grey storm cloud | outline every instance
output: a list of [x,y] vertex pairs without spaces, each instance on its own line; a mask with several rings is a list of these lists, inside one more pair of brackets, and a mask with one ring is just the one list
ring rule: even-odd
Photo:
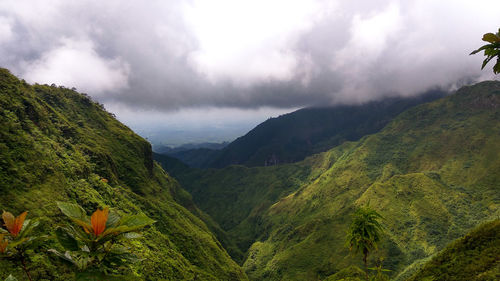
[[388,95],[410,95],[437,87],[448,89],[466,81],[492,78],[491,72],[479,70],[481,57],[467,55],[481,44],[481,34],[497,30],[500,2],[496,0],[465,1],[393,1],[389,0],[367,1],[226,1],[222,0],[206,1],[93,1],[89,0],[77,1],[51,0],[45,1],[3,0],[0,4],[0,64],[29,81],[75,87],[106,103],[121,104],[125,106],[166,111],[194,107],[219,107],[252,108],[266,107],[293,108],[311,105],[360,102]]

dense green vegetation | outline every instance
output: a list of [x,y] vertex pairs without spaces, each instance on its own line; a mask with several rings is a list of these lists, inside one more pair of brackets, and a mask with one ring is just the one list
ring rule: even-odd
[[392,121],[381,131],[355,142],[346,142],[326,152],[309,157],[299,163],[265,167],[232,166],[216,170],[177,169],[175,175],[187,190],[191,192],[196,203],[219,223],[237,243],[241,250],[247,253],[243,266],[251,280],[318,280],[333,275],[352,265],[362,266],[361,260],[350,254],[344,243],[352,212],[367,203],[384,217],[385,238],[381,242],[378,250],[368,260],[369,265],[383,257],[383,268],[389,269],[394,280],[404,280],[432,255],[482,222],[494,219],[500,215],[500,134],[500,82],[489,81],[462,88],[451,96],[407,110]]
[[[88,214],[100,207],[107,206],[119,214],[144,214],[157,221],[144,232],[142,237],[129,243],[132,250],[142,261],[133,265],[133,273],[137,278],[145,280],[247,280],[241,269],[229,256],[204,222],[199,218],[204,216],[191,201],[191,196],[157,164],[153,162],[150,144],[119,122],[100,105],[85,96],[67,88],[43,85],[31,85],[19,80],[4,69],[0,70],[0,208],[18,214],[28,209],[30,218],[41,218],[39,234],[53,234],[58,225],[63,225],[64,216],[56,206],[56,201],[79,203]],[[72,275],[69,267],[61,263],[58,257],[47,252],[51,248],[62,250],[53,237],[29,253],[29,268],[34,280],[69,280]],[[8,259],[0,259],[0,280],[4,279],[11,273],[20,280],[25,278],[21,269]]]
[[[151,218],[142,236],[122,243],[142,260],[130,265],[132,279],[149,280],[246,280],[248,276],[252,280],[362,280],[366,275],[361,257],[350,252],[345,243],[354,212],[367,204],[383,217],[383,231],[377,251],[371,247],[367,262],[369,267],[385,268],[394,280],[447,280],[451,277],[463,280],[496,280],[499,274],[498,256],[500,203],[500,82],[484,82],[461,89],[454,95],[409,109],[392,120],[380,131],[371,135],[361,129],[361,140],[349,142],[344,134],[336,140],[340,145],[299,162],[265,167],[229,166],[222,169],[193,169],[168,156],[154,155],[192,194],[187,192],[153,160],[151,146],[86,96],[64,87],[29,85],[13,76],[5,69],[0,70],[0,207],[22,217],[39,218],[30,236],[51,235],[43,242],[26,251],[28,268],[35,280],[63,280],[72,278],[72,269],[60,260],[65,249],[78,252],[64,231],[68,221],[56,205],[56,201],[79,204],[87,215],[100,208],[122,217],[132,214]],[[20,280],[26,278],[21,267],[12,260],[0,258],[0,281],[11,274]],[[491,221],[450,245],[446,245],[466,234],[480,223]],[[8,226],[10,234],[21,231],[15,223]],[[225,249],[242,265],[243,269],[232,260]],[[0,239],[0,250],[4,248],[3,235]],[[65,212],[72,220],[80,217]],[[105,235],[102,228],[95,235]]]
[[430,90],[427,94],[411,98],[389,98],[379,101],[358,105],[342,105],[331,107],[301,109],[275,118],[271,118],[256,127],[245,135],[235,140],[221,150],[203,149],[188,150],[168,154],[181,160],[192,167],[212,167],[219,168],[234,164],[249,166],[267,166],[279,164],[297,162],[312,154],[325,151],[346,141],[356,141],[365,135],[377,132],[396,116],[407,109],[419,104],[431,101],[443,96],[443,92]]
[[500,220],[496,220],[482,225],[470,233],[454,242],[434,257],[427,263],[412,277],[407,281],[426,280],[431,280],[435,281],[442,280],[470,281],[479,280],[489,280],[493,281],[500,280],[500,261],[499,257],[500,251]]

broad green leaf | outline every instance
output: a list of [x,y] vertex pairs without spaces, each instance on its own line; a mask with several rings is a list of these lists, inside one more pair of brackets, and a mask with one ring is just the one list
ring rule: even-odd
[[83,208],[76,204],[61,202],[57,202],[57,205],[62,212],[67,216],[70,218],[75,219],[86,221],[87,219],[86,213],[83,209]]
[[106,228],[109,228],[114,226],[120,221],[120,217],[117,212],[113,211],[110,211],[108,217],[106,224]]
[[39,222],[35,220],[25,220],[21,231],[19,235],[21,238],[26,236],[30,234],[33,230],[35,228],[39,225]]
[[61,253],[58,251],[54,249],[49,249],[48,252],[52,253],[61,258],[62,260],[67,262],[73,265],[79,266],[78,265],[78,263],[73,259],[69,253],[70,252]]
[[484,33],[482,40],[490,43],[500,42],[500,38],[495,34],[491,33],[486,33],[485,35]]
[[68,230],[61,227],[60,227],[56,229],[55,233],[58,241],[66,250],[75,251],[79,250],[78,243],[74,237],[74,236],[69,233]]
[[144,227],[152,224],[156,222],[152,219],[143,214],[138,214],[140,215],[133,215],[124,217],[119,223],[120,226],[126,226],[130,228],[134,228],[136,229]]

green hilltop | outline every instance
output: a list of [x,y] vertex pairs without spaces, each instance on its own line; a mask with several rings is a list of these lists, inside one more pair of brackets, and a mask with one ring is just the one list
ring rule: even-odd
[[345,245],[345,238],[352,212],[360,206],[368,204],[384,216],[385,236],[379,249],[370,259],[371,265],[383,257],[383,267],[391,270],[391,279],[402,280],[409,277],[434,254],[481,223],[495,219],[500,215],[500,100],[500,81],[489,81],[462,88],[448,97],[412,108],[399,115],[379,132],[365,137],[355,142],[346,142],[326,152],[315,155],[297,163],[266,167],[229,166],[223,169],[181,169],[179,164],[173,174],[193,196],[194,201],[222,227],[246,255],[242,265],[251,280],[323,280],[353,265],[361,266],[361,257],[350,255]]
[[[56,201],[79,203],[89,214],[100,206],[108,206],[122,213],[144,213],[157,222],[144,232],[143,237],[130,244],[133,251],[142,261],[132,267],[135,274],[140,280],[248,280],[241,268],[229,256],[209,228],[199,217],[206,217],[193,203],[189,194],[153,160],[150,144],[118,121],[99,104],[94,102],[87,96],[66,88],[46,85],[30,85],[12,75],[5,69],[0,70],[0,209],[18,214],[25,210],[29,211],[28,218],[42,218],[42,233],[49,235],[64,221],[63,215],[56,206]],[[69,269],[48,253],[47,248],[58,248],[53,239],[31,256],[29,268],[35,280],[67,280],[72,278]],[[11,273],[22,281],[24,276],[15,264],[5,259],[0,259],[0,279],[4,280]]]

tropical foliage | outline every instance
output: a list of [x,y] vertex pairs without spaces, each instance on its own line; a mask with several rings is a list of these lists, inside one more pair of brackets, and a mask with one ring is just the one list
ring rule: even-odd
[[57,204],[59,208],[76,226],[70,225],[63,227],[58,227],[55,232],[58,241],[65,251],[63,253],[53,249],[49,250],[76,268],[77,272],[77,279],[85,279],[89,276],[102,279],[118,278],[118,273],[123,281],[124,275],[130,269],[130,265],[140,260],[132,253],[122,240],[139,238],[141,234],[137,233],[144,227],[152,224],[154,221],[143,214],[139,215],[129,215],[121,216],[116,212],[112,211],[110,214],[109,208],[98,209],[91,215],[90,219],[86,216],[85,212],[79,205],[70,203],[58,202]]
[[30,259],[28,251],[32,250],[38,246],[37,242],[41,242],[45,237],[41,236],[33,236],[31,232],[40,224],[36,221],[30,220],[25,220],[28,213],[27,210],[16,217],[10,212],[3,211],[2,217],[6,230],[0,227],[0,258],[7,259],[17,264],[24,272],[29,280],[33,280],[27,266]]
[[497,33],[487,33],[483,35],[482,40],[489,43],[489,44],[484,45],[479,48],[471,53],[471,55],[476,54],[481,51],[484,51],[484,56],[486,57],[483,62],[481,69],[483,69],[492,59],[496,58],[496,62],[493,66],[493,71],[496,75],[500,73],[500,27]]
[[355,211],[353,215],[353,220],[350,225],[347,237],[346,242],[350,250],[356,253],[361,252],[363,255],[363,263],[367,269],[367,257],[372,250],[376,249],[381,239],[383,228],[379,221],[383,218],[379,213],[368,206],[364,206]]

